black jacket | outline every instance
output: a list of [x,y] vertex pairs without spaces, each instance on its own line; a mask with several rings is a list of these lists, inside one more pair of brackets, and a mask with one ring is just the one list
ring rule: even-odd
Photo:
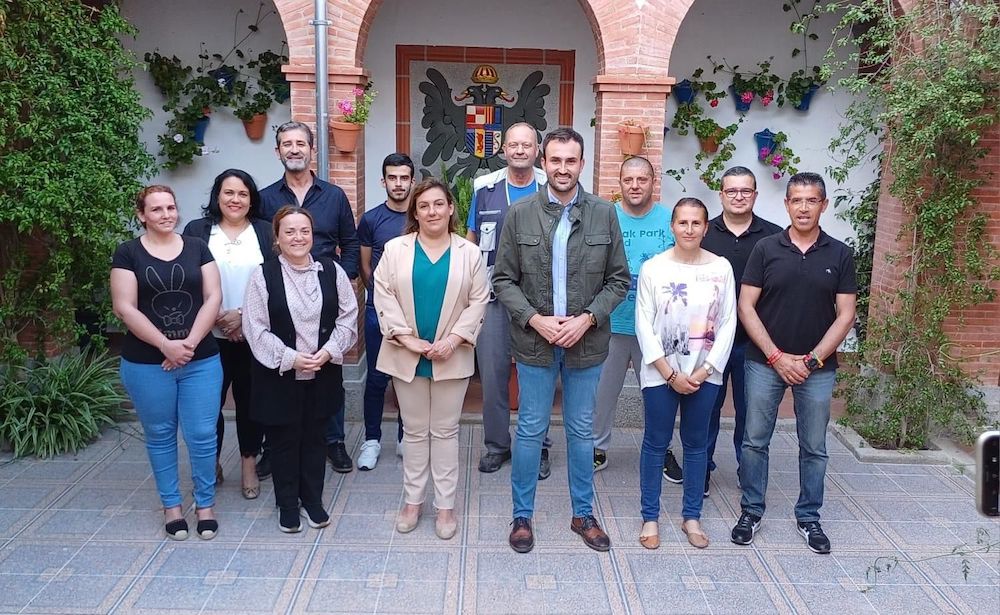
[[[266,261],[277,258],[273,248],[273,236],[272,225],[268,222],[260,218],[250,221],[256,234],[264,260]],[[188,236],[197,237],[201,239],[207,244],[209,240],[212,226],[215,224],[211,219],[205,217],[193,220],[186,225],[182,234]]]

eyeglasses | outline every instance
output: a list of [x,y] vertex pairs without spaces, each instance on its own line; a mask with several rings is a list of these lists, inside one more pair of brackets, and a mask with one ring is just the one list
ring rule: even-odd
[[789,205],[797,207],[806,204],[810,206],[817,206],[823,203],[824,199],[816,197],[812,197],[808,198],[793,198],[788,200]]
[[745,198],[749,198],[756,193],[755,189],[744,188],[740,189],[734,188],[726,189],[722,191],[724,195],[728,198],[732,199],[738,196],[742,196]]

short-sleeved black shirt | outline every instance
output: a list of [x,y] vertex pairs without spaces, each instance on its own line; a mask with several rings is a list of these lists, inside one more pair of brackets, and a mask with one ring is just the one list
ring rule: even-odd
[[[858,290],[853,252],[849,247],[821,231],[816,243],[804,254],[789,240],[788,229],[759,241],[750,255],[741,283],[761,288],[762,292],[756,304],[756,311],[773,342],[783,351],[794,354],[805,354],[813,350],[836,319],[836,294],[856,294]],[[746,351],[746,359],[766,363],[766,358],[756,344],[749,344]],[[825,361],[824,370],[837,368],[836,352]]]
[[[137,308],[169,339],[182,339],[188,336],[204,300],[203,294],[201,266],[214,260],[206,243],[199,238],[183,236],[183,247],[179,255],[173,260],[165,261],[152,256],[137,238],[120,244],[114,254],[111,267],[133,271],[137,280]],[[158,364],[164,360],[163,354],[155,347],[141,340],[129,330],[124,341],[122,352],[122,358],[135,363]],[[212,335],[206,335],[195,349],[194,361],[218,354],[218,347]]]
[[[740,284],[749,257],[756,244],[765,237],[781,232],[781,227],[753,214],[750,226],[739,236],[734,235],[726,225],[721,214],[709,222],[707,233],[701,245],[705,249],[728,260],[733,268],[734,278],[737,282],[736,287],[737,297],[739,296]],[[734,343],[741,344],[748,342],[748,337],[742,323],[738,323]]]

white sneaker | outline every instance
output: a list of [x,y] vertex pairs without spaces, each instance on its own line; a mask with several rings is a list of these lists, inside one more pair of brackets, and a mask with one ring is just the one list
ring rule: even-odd
[[366,440],[361,446],[357,459],[357,466],[359,470],[371,470],[376,467],[381,448],[379,441],[375,440]]

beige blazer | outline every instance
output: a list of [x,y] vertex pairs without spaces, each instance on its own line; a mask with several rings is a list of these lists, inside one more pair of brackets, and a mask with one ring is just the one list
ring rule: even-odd
[[[447,361],[434,361],[433,367],[434,381],[467,378],[474,373],[474,347],[482,325],[489,293],[483,260],[478,246],[452,233],[450,265],[443,306],[433,343],[454,332],[464,340]],[[416,335],[417,328],[415,320],[413,266],[417,233],[411,233],[389,241],[374,272],[374,303],[383,337],[377,362],[377,370],[410,383],[413,379],[420,355],[403,347],[395,338],[404,335]]]

